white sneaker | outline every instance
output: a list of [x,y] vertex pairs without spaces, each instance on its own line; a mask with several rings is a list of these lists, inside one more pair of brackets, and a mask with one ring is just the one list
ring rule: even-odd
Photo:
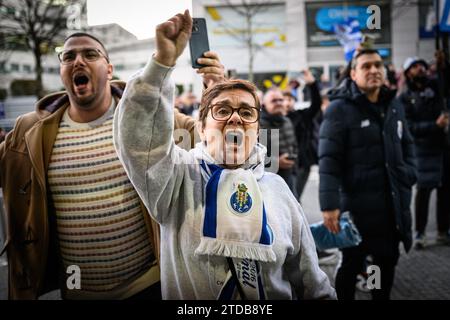
[[425,234],[417,234],[416,238],[415,239],[415,248],[418,249],[423,249],[426,245],[426,239]]

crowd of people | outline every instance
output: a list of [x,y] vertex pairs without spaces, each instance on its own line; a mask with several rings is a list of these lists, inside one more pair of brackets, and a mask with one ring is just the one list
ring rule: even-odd
[[[127,82],[112,81],[113,67],[102,41],[87,33],[75,33],[66,38],[63,50],[58,54],[65,91],[46,96],[37,103],[35,112],[19,117],[14,128],[0,145],[0,180],[6,212],[6,241],[1,253],[7,252],[9,299],[34,299],[51,290],[60,289],[63,299],[344,299],[354,299],[356,279],[369,255],[382,272],[381,287],[371,291],[374,299],[389,299],[401,242],[407,252],[414,245],[410,210],[412,187],[417,183],[415,206],[416,247],[422,248],[427,244],[425,231],[431,190],[438,189],[438,242],[449,245],[450,193],[450,168],[449,121],[447,101],[449,65],[442,53],[438,53],[435,67],[416,57],[408,59],[403,67],[403,86],[392,65],[387,68],[380,54],[372,48],[359,48],[342,75],[338,86],[329,90],[307,70],[303,71],[301,88],[294,81],[287,91],[274,87],[262,93],[249,81],[227,78],[218,54],[210,51],[197,61],[205,88],[199,100],[191,91],[176,98],[171,74],[190,37],[192,25],[190,14],[187,10],[156,26],[156,50],[145,67]],[[318,195],[325,225],[331,233],[340,233],[339,218],[342,212],[349,212],[362,237],[360,245],[342,249],[343,256],[334,285],[320,268],[314,241],[300,201],[313,164],[319,165],[320,186]],[[68,268],[75,265],[81,269],[81,288],[67,288]],[[309,108],[297,108],[301,89],[309,94]],[[189,143],[177,145],[180,129]]]

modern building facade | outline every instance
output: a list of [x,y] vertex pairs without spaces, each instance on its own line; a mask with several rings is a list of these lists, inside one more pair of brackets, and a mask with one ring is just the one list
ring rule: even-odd
[[[391,62],[399,69],[408,56],[416,55],[428,60],[433,59],[434,49],[434,41],[430,26],[432,26],[433,8],[433,1],[417,1],[355,0],[339,1],[317,0],[287,0],[285,1],[257,1],[258,5],[265,3],[268,8],[255,17],[253,26],[256,31],[255,41],[260,47],[254,58],[254,72],[264,75],[285,74],[293,76],[306,67],[311,67],[324,74],[325,78],[332,79],[337,68],[346,64],[343,48],[339,44],[331,31],[333,24],[340,22],[347,17],[358,20],[363,33],[371,34],[375,39],[375,48],[380,49],[386,60]],[[231,21],[241,20],[238,29],[245,25],[243,16],[237,11],[239,7],[233,12],[219,0],[193,0],[193,10],[195,15],[207,18],[212,47],[219,52],[226,67],[236,69],[238,74],[248,73],[248,51],[242,43],[233,42],[223,36],[227,21],[220,22],[221,16],[226,17]],[[374,5],[380,8],[380,29],[369,30],[366,26],[367,20],[371,15],[366,9]],[[242,4],[241,0],[228,1],[235,5]]]
[[[358,20],[364,33],[369,33],[375,38],[375,45],[396,68],[400,68],[407,56],[417,55],[427,60],[433,59],[435,41],[429,27],[432,26],[433,0],[418,1],[356,0],[337,1],[321,0],[280,0],[262,1],[253,0],[254,8],[258,8],[257,12],[252,18],[253,70],[254,80],[261,88],[285,84],[288,77],[297,77],[302,69],[308,67],[312,68],[331,82],[338,67],[345,65],[344,52],[330,28],[345,18],[352,18]],[[204,17],[207,22],[211,50],[217,51],[225,67],[238,75],[247,76],[249,72],[249,41],[244,37],[247,26],[241,0],[194,0],[192,8],[194,17]],[[125,81],[134,73],[145,65],[155,47],[154,39],[139,40],[121,27],[115,24],[91,27],[88,29],[103,40],[110,53],[111,62],[115,65],[115,76]],[[12,52],[6,62],[0,63],[0,88],[9,89],[10,83],[15,79],[34,79],[34,64],[32,55],[27,52]],[[201,78],[191,69],[189,50],[186,50],[178,63],[174,76],[175,83],[183,90],[201,94],[202,87]],[[62,84],[59,78],[59,63],[54,53],[43,58],[44,73],[43,78],[46,89],[51,91],[62,89]],[[380,29],[368,30],[365,23],[370,15],[366,10],[373,4],[380,9]]]

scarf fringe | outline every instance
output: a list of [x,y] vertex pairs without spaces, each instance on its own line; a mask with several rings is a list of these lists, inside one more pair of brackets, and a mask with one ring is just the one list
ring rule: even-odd
[[195,251],[195,255],[214,255],[244,259],[246,258],[264,262],[276,262],[276,256],[271,246],[238,242],[202,237],[199,245]]

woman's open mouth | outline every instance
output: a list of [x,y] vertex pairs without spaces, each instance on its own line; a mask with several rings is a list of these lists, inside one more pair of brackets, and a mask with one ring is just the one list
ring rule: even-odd
[[234,144],[239,146],[242,144],[244,136],[244,133],[241,131],[233,131],[229,130],[231,131],[227,131],[225,135],[225,140],[227,144]]

